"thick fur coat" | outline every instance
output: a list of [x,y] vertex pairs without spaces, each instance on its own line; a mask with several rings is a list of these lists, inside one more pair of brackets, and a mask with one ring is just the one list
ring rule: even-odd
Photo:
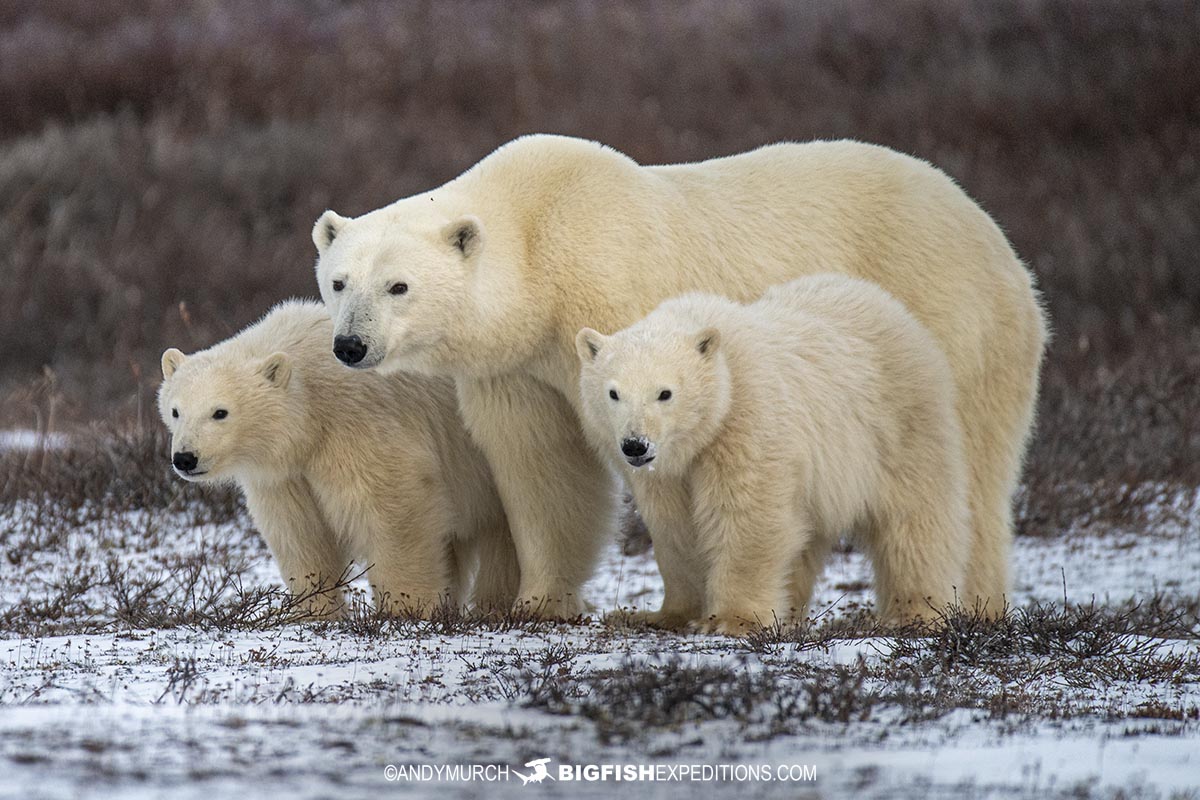
[[311,597],[309,612],[320,617],[337,614],[344,607],[341,590],[312,593],[313,587],[332,587],[354,564],[366,568],[376,604],[385,610],[427,613],[445,599],[462,602],[471,592],[480,605],[508,607],[515,599],[519,581],[518,567],[503,508],[486,459],[469,438],[459,416],[452,382],[423,376],[349,372],[329,352],[332,323],[321,304],[292,301],[277,306],[264,319],[224,342],[190,356],[172,348],[163,353],[159,408],[171,435],[176,473],[193,482],[232,481],[243,490],[252,518],[276,558],[283,578],[294,591]]
[[662,610],[645,617],[653,624],[676,628],[695,623],[708,630],[730,634],[803,614],[830,549],[842,534],[853,534],[873,560],[879,609],[888,619],[934,616],[959,598],[971,550],[966,468],[951,371],[938,343],[902,305],[877,286],[839,275],[805,277],[768,291],[760,301],[744,306],[718,296],[695,294],[668,300],[644,319],[609,338],[586,328],[577,337],[584,425],[597,452],[625,476],[649,527],[666,592]]
[[619,500],[609,471],[584,440],[579,417],[579,366],[573,340],[583,326],[610,334],[635,322],[666,299],[695,290],[753,302],[770,287],[805,275],[836,271],[879,285],[903,303],[930,331],[947,356],[957,393],[956,410],[965,441],[974,552],[990,554],[970,561],[963,598],[999,611],[1007,591],[1012,498],[1030,428],[1047,328],[1030,275],[993,221],[950,178],[927,163],[878,146],[848,141],[781,144],[696,164],[644,166],[598,143],[558,136],[531,136],[509,143],[446,185],[351,219],[327,211],[314,226],[319,288],[334,318],[334,333],[354,367],[415,370],[454,378],[465,422],[491,464],[510,522],[521,566],[520,597],[552,615],[571,616],[584,608],[579,591],[613,529]]

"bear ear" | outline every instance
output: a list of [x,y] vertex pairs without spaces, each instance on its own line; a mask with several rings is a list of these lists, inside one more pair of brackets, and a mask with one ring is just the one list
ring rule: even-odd
[[312,231],[312,239],[319,253],[323,253],[332,243],[348,220],[331,210],[326,210],[316,222]]
[[163,378],[170,378],[186,359],[187,357],[184,353],[175,348],[169,348],[163,352],[161,359],[161,367]]
[[276,352],[265,359],[259,367],[259,373],[270,383],[279,388],[286,388],[290,380],[292,371],[291,362],[287,355],[281,352]]
[[710,357],[716,352],[720,343],[720,335],[719,330],[713,327],[702,329],[694,338],[696,349],[703,356]]
[[578,357],[582,363],[589,363],[594,360],[608,338],[593,329],[585,327],[578,332],[575,343]]
[[442,237],[448,244],[459,252],[463,258],[470,258],[481,250],[484,242],[482,225],[479,219],[473,216],[467,215],[455,220],[444,227],[442,231]]

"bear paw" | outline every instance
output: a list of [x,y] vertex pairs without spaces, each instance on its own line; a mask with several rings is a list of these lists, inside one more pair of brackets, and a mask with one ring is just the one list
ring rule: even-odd
[[759,630],[764,626],[751,615],[732,613],[714,614],[689,626],[697,633],[709,635],[744,636]]
[[661,610],[655,612],[646,611],[626,612],[622,614],[621,621],[625,624],[631,626],[642,626],[671,631],[682,631],[687,629],[696,616],[685,612]]
[[517,601],[515,608],[516,612],[542,619],[569,621],[579,619],[590,611],[590,607],[582,599],[571,594],[555,598],[532,596],[523,598]]

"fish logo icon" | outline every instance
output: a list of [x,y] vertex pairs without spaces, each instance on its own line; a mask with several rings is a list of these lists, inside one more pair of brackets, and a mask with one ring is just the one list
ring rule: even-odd
[[553,776],[549,774],[546,765],[551,759],[549,758],[538,758],[525,763],[524,766],[531,769],[530,774],[526,775],[514,769],[513,772],[522,779],[522,785],[527,785],[530,783],[542,783],[545,779],[555,780]]

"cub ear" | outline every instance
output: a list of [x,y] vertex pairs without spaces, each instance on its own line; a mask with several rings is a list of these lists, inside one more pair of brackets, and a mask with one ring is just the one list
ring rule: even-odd
[[480,251],[484,243],[484,238],[482,224],[479,219],[473,216],[467,215],[451,222],[442,229],[442,238],[452,247],[457,250],[464,259],[471,257]]
[[719,330],[713,327],[708,327],[695,334],[695,345],[698,352],[707,357],[711,357],[718,349],[720,342],[720,335]]
[[291,361],[285,353],[277,352],[265,358],[259,368],[259,373],[270,383],[279,388],[287,388],[292,372]]
[[594,360],[606,341],[610,338],[590,328],[585,327],[577,333],[575,343],[578,357],[581,362],[586,364]]
[[184,353],[175,348],[169,348],[163,352],[160,362],[163,378],[170,378],[186,359],[187,357]]
[[319,253],[323,253],[332,243],[348,220],[331,210],[326,210],[315,223],[312,232],[312,239]]

